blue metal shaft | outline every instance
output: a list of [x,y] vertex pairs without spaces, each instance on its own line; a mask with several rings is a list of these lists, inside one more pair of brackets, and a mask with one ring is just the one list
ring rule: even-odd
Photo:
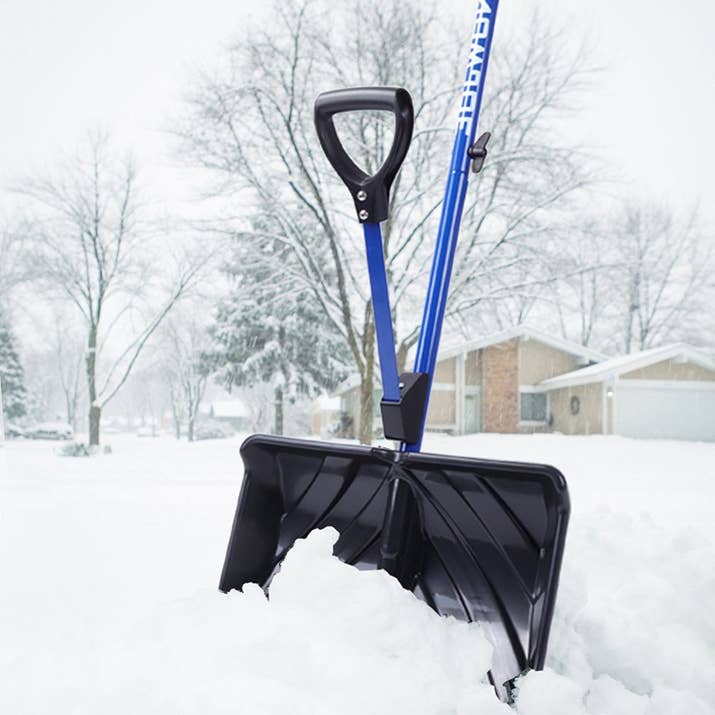
[[379,223],[363,223],[374,317],[383,390],[383,399],[392,402],[398,402],[400,398],[400,392],[391,312],[381,230]]
[[[441,216],[414,366],[414,371],[428,374],[431,388],[447,301],[449,285],[467,188],[471,161],[467,151],[475,140],[496,16],[499,0],[478,0],[476,19],[471,44],[469,60],[464,84],[459,118]],[[420,441],[402,445],[403,451],[420,451],[429,399],[429,393],[423,416]]]

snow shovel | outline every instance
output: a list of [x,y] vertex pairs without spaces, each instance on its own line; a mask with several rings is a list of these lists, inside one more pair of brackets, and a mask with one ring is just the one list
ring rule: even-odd
[[[322,150],[351,193],[365,237],[383,391],[381,410],[385,437],[400,443],[395,450],[258,435],[250,436],[241,447],[245,473],[219,586],[225,592],[253,581],[266,589],[295,540],[306,537],[313,529],[332,526],[341,534],[333,550],[336,557],[361,569],[384,569],[441,615],[480,623],[495,649],[489,677],[500,699],[510,702],[514,678],[528,670],[543,668],[569,514],[569,499],[564,476],[549,466],[426,454],[420,452],[454,254],[470,168],[479,171],[486,155],[487,136],[475,137],[498,0],[479,1],[453,153],[413,372],[398,375],[380,224],[388,215],[390,188],[409,148],[413,125],[412,101],[406,89],[387,87],[356,88],[322,93],[315,103],[315,122]],[[332,120],[338,112],[390,110],[396,119],[392,149],[376,174],[369,176],[353,163],[341,144]]]

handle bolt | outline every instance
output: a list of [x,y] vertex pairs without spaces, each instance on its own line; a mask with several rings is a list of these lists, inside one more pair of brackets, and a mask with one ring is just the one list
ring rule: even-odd
[[[357,215],[361,222],[380,223],[388,218],[390,189],[407,153],[412,135],[414,120],[414,110],[409,93],[402,87],[354,87],[321,93],[316,99],[314,107],[314,118],[319,141],[329,162],[347,187],[353,200]],[[335,115],[345,112],[376,111],[389,111],[395,118],[395,133],[388,153],[379,169],[372,175],[368,174],[354,162],[341,143],[334,121]]]

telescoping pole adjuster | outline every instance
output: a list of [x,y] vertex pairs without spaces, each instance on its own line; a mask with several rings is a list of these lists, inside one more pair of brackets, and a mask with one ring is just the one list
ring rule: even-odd
[[487,149],[487,145],[491,137],[491,132],[485,132],[468,148],[467,153],[472,160],[472,170],[474,174],[479,173],[482,169],[488,153]]
[[423,415],[429,387],[429,379],[427,373],[414,373],[410,372],[400,374],[400,398],[398,402],[382,399],[380,405],[384,433],[386,438],[411,444],[420,440]]

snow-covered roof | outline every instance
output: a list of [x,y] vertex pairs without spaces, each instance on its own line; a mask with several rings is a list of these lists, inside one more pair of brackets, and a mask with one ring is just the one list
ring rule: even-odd
[[214,416],[220,418],[241,418],[250,416],[250,412],[243,401],[235,398],[230,400],[216,400],[211,402],[206,408],[206,412],[209,413],[212,411]]
[[605,381],[636,370],[664,361],[672,359],[678,359],[698,365],[706,369],[715,371],[715,362],[705,353],[692,346],[682,343],[676,343],[609,359],[605,361],[548,379],[539,384],[544,387],[551,389]]
[[601,362],[607,360],[609,356],[586,346],[545,333],[526,325],[518,325],[511,328],[456,345],[439,352],[438,360],[445,359],[468,352],[517,338],[536,341],[566,353],[587,359],[594,362]]
[[319,410],[326,411],[339,411],[341,406],[341,401],[339,396],[333,396],[321,395],[315,402],[315,403]]
[[324,412],[330,413],[335,412],[339,412],[341,407],[341,398],[339,394],[333,395],[321,395],[310,402],[309,407],[309,411],[313,414]]
[[[547,334],[526,325],[518,325],[508,329],[472,340],[458,343],[442,349],[438,355],[438,361],[447,359],[492,345],[495,345],[516,338],[524,340],[534,340],[560,351],[583,358],[591,362],[601,362],[609,360],[609,356],[586,346]],[[351,389],[360,385],[360,379],[358,373],[353,373],[336,389],[335,394],[340,395]],[[375,384],[379,386],[379,374],[375,375]]]

